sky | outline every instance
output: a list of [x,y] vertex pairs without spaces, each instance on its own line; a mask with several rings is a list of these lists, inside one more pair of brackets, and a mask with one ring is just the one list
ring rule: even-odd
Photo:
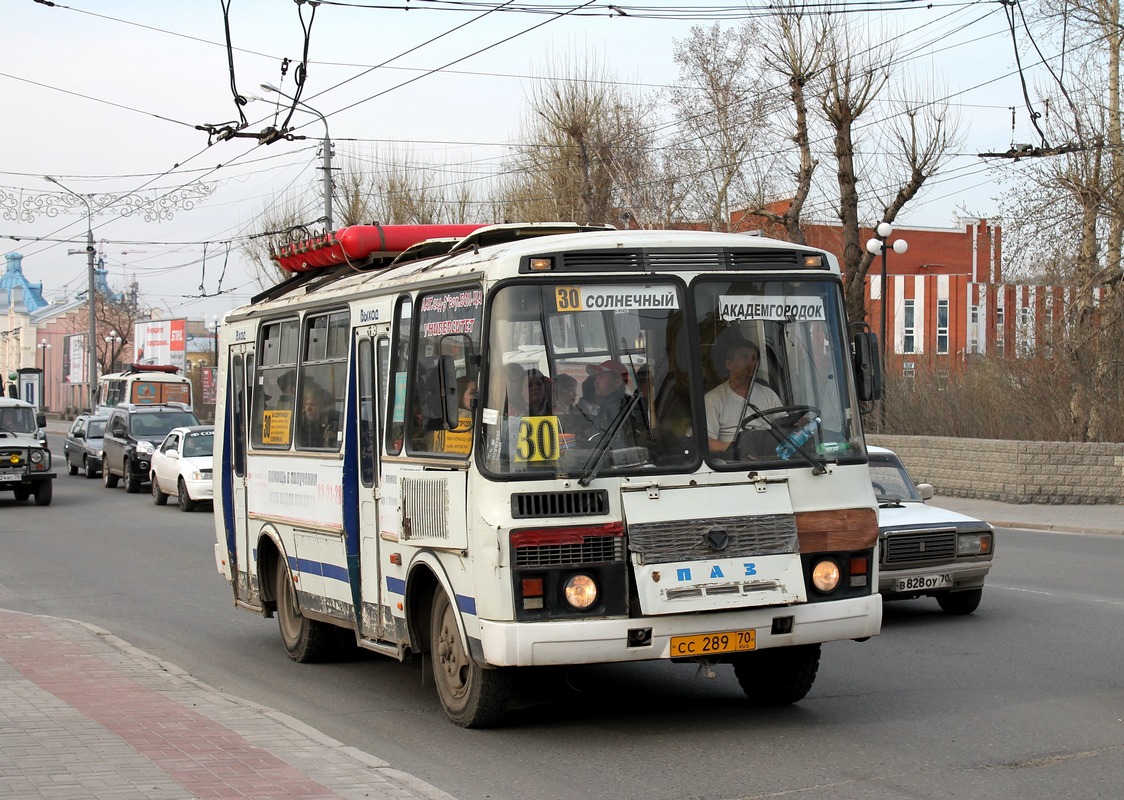
[[[301,139],[262,145],[250,138],[212,142],[196,125],[221,125],[238,120],[231,84],[244,96],[266,97],[259,84],[270,83],[291,94],[309,29],[306,79],[302,99],[325,118],[338,165],[345,156],[367,158],[396,149],[446,167],[450,182],[487,180],[512,151],[533,85],[563,60],[591,59],[633,91],[655,92],[677,80],[672,51],[694,25],[735,26],[762,3],[653,0],[641,4],[550,0],[513,2],[470,0],[347,0],[312,5],[292,0],[5,0],[0,82],[3,116],[0,153],[0,250],[22,253],[24,274],[52,301],[86,289],[87,275],[84,250],[88,221],[117,291],[136,280],[143,300],[161,318],[209,319],[247,302],[261,288],[236,243],[255,231],[261,214],[288,192],[304,192],[310,221],[322,214],[319,143],[326,127],[319,115],[298,108],[291,121]],[[977,154],[1006,150],[1013,141],[1037,142],[1024,108],[1007,21],[999,3],[869,1],[847,18],[900,59],[902,74],[931,94],[945,96],[959,115],[963,140],[945,169],[898,221],[901,226],[952,227],[961,215],[995,216],[1000,210],[996,167]],[[273,99],[254,99],[244,107],[249,132],[275,124]],[[123,198],[109,207],[87,206],[66,192]],[[231,71],[224,25],[234,47]],[[877,107],[866,122],[880,124]],[[1046,77],[1029,70],[1028,82]]]

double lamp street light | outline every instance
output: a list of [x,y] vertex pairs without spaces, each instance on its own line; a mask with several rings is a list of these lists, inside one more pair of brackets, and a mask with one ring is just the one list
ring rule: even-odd
[[887,250],[892,248],[895,253],[904,254],[908,249],[908,243],[902,239],[895,240],[892,245],[888,246],[888,239],[894,230],[889,222],[880,222],[875,231],[877,238],[871,238],[866,243],[866,250],[874,255],[881,254],[881,281],[880,285],[881,305],[881,326],[880,331],[882,370],[886,371],[888,354],[886,337],[887,317]]

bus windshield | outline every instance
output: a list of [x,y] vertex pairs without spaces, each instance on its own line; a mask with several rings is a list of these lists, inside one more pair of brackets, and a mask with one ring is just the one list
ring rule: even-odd
[[576,285],[511,285],[498,290],[493,301],[489,334],[490,347],[481,394],[483,465],[491,474],[529,477],[586,476],[593,474],[682,471],[706,457],[717,470],[807,463],[802,455],[781,449],[790,432],[807,427],[810,441],[800,450],[820,460],[854,452],[862,447],[854,398],[849,394],[842,308],[836,282],[707,279],[696,280],[689,305],[678,282],[582,281]]
[[814,460],[862,453],[863,444],[856,405],[848,377],[849,344],[844,338],[844,313],[836,283],[820,281],[703,279],[694,284],[693,301],[701,354],[700,371],[705,410],[707,454],[717,468],[741,469],[748,465],[806,461],[787,442],[791,434],[804,430],[808,440],[801,450]]

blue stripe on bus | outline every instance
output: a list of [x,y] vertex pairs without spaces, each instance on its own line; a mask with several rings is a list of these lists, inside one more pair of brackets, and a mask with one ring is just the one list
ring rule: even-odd
[[349,577],[347,569],[336,565],[305,559],[289,557],[288,562],[291,570],[300,573],[323,576],[321,577],[337,580],[349,584]]
[[[456,595],[456,604],[459,610],[465,613],[476,615],[476,603],[475,598],[461,595]],[[402,596],[405,594],[405,581],[401,579],[387,576],[386,580],[387,588],[390,593]]]

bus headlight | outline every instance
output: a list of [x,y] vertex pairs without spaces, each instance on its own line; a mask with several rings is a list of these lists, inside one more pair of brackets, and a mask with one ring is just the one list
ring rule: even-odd
[[839,566],[835,561],[829,559],[825,559],[818,562],[814,567],[812,573],[812,582],[816,589],[825,593],[833,591],[838,586],[841,576],[841,572]]
[[568,578],[563,588],[563,593],[567,603],[576,609],[583,610],[588,608],[595,604],[599,594],[596,582],[590,575],[583,573],[576,573]]

